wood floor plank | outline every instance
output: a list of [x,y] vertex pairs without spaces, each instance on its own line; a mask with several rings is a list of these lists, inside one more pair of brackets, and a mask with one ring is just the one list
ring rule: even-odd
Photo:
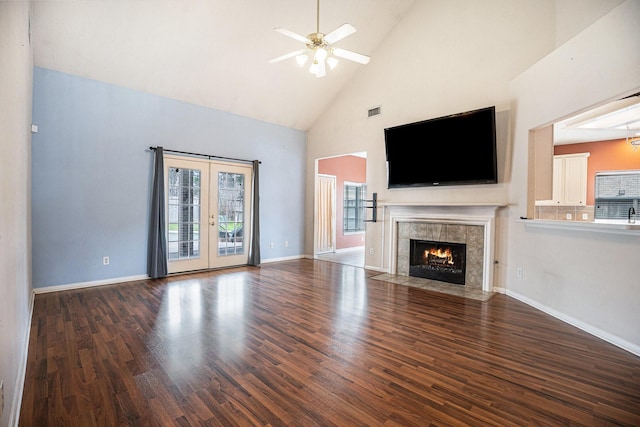
[[378,273],[325,261],[295,260],[264,265],[196,273],[166,278],[36,295],[19,426],[359,426],[520,426],[525,425],[640,426],[640,358],[502,294],[483,302],[370,279]]

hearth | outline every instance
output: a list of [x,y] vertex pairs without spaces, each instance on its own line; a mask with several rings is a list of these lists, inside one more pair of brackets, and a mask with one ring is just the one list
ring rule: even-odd
[[409,275],[411,276],[424,278],[461,285],[465,285],[466,255],[466,244],[423,240],[410,239],[410,256]]

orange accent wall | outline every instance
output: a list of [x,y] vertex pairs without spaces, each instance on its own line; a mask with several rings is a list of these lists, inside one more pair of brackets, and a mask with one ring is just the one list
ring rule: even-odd
[[594,198],[595,176],[596,172],[619,170],[640,170],[640,148],[635,149],[624,139],[618,140],[614,140],[562,145],[558,145],[554,147],[554,154],[556,155],[589,152],[590,155],[587,161],[587,205],[594,205]]
[[363,238],[365,233],[357,234],[344,235],[343,231],[343,212],[344,182],[366,183],[366,159],[356,156],[347,155],[343,156],[318,160],[318,174],[336,175],[336,249],[342,249],[351,247],[364,246]]

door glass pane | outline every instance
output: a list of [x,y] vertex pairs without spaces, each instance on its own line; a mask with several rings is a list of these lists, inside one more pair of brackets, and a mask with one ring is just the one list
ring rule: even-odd
[[169,172],[168,219],[168,250],[169,260],[180,260],[198,258],[200,254],[200,243],[201,179],[201,170],[182,168],[176,168],[170,167]]
[[223,172],[219,172],[218,177],[218,230],[219,234],[218,243],[218,256],[244,254],[244,234],[245,216],[244,207],[245,189],[244,174]]

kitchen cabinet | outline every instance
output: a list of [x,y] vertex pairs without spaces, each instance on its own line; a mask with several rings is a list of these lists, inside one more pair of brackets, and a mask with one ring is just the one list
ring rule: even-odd
[[587,191],[587,159],[591,153],[575,153],[577,154],[557,155],[553,157],[553,188],[551,200],[541,200],[536,202],[537,205],[545,206],[554,205],[561,205],[582,206],[586,205]]

